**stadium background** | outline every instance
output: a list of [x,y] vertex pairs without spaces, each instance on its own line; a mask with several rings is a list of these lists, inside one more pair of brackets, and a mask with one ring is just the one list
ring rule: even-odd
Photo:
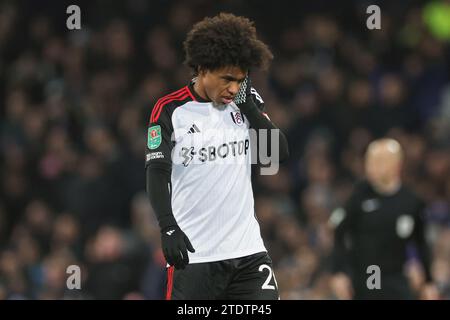
[[[164,263],[159,247],[159,231],[144,190],[144,150],[148,117],[155,99],[186,84],[189,79],[189,70],[183,66],[182,42],[193,23],[221,11],[244,15],[254,20],[259,34],[270,46],[276,56],[269,73],[254,73],[254,84],[263,97],[270,116],[288,135],[292,156],[276,176],[255,177],[256,209],[265,242],[273,259],[282,299],[335,299],[330,289],[329,254],[333,244],[333,231],[328,224],[330,213],[346,199],[354,182],[363,176],[363,153],[370,140],[386,135],[398,139],[406,150],[405,181],[426,199],[427,235],[432,244],[433,256],[432,273],[444,298],[450,298],[450,152],[450,50],[450,1],[423,2],[419,1],[304,1],[192,1],[138,0],[116,1],[0,1],[0,299],[161,299],[164,295]],[[382,29],[370,31],[366,28],[366,7],[378,3],[382,14]],[[73,264],[81,266],[82,290],[66,290],[66,267]],[[66,6],[77,3],[81,9],[81,30],[68,31],[66,27]],[[407,269],[412,286],[418,288],[422,275],[412,247]]]

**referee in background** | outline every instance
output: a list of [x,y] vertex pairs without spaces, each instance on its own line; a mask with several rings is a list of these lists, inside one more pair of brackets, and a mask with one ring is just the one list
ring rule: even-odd
[[[400,144],[394,139],[381,139],[373,142],[369,145],[365,159],[366,180],[357,184],[344,207],[336,209],[330,217],[330,223],[335,229],[335,236],[333,256],[333,275],[331,283],[334,293],[338,299],[412,299],[416,298],[437,299],[438,295],[436,287],[432,283],[430,268],[430,254],[424,235],[424,202],[409,189],[402,184],[401,177],[403,154]],[[408,280],[403,271],[407,258],[407,245],[412,242],[415,246],[416,250],[423,267],[425,282],[417,298],[410,288]],[[373,273],[371,266],[379,267],[379,287],[369,289],[368,279]]]

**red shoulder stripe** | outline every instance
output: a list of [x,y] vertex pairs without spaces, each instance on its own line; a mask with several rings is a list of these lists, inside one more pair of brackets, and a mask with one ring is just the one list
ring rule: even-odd
[[188,86],[184,87],[186,88],[189,94],[193,101],[197,101],[191,91],[189,87]]
[[153,120],[153,122],[156,122],[158,119],[161,113],[164,106],[168,103],[175,100],[178,101],[183,100],[189,97],[189,95],[188,93],[184,93],[184,95],[175,97],[172,98],[163,102],[159,105],[158,112],[155,116]]
[[160,104],[169,99],[177,96],[181,94],[185,93],[185,88],[187,87],[184,87],[180,89],[159,99],[158,100],[155,105],[152,111],[150,119],[150,122],[153,122],[154,115],[156,114]]

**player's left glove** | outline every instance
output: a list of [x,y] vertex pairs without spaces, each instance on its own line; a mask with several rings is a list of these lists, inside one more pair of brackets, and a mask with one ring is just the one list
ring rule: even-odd
[[177,269],[184,269],[189,262],[188,250],[193,253],[195,251],[186,234],[176,225],[173,226],[170,226],[161,231],[161,238],[163,253],[169,265],[173,265]]

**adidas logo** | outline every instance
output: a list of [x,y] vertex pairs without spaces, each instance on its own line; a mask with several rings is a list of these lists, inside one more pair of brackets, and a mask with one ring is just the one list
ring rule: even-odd
[[199,128],[194,124],[193,124],[187,133],[189,134],[193,133],[197,133],[200,132]]
[[173,229],[166,232],[166,234],[170,236],[171,235],[176,231]]

